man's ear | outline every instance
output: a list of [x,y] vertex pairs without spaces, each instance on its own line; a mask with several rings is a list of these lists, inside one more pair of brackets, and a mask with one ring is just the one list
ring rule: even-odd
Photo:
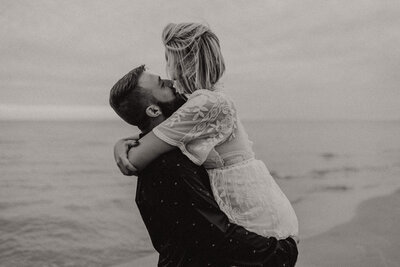
[[146,108],[146,112],[147,116],[152,117],[154,118],[159,116],[162,115],[161,108],[158,106],[153,104],[151,105]]

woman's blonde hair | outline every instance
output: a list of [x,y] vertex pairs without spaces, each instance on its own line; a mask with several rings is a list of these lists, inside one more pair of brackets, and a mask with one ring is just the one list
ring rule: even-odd
[[178,23],[180,24],[169,23],[164,29],[162,33],[162,40],[166,49],[167,71],[171,77],[176,80],[178,87],[180,87],[188,93],[191,93],[198,89],[203,89],[214,90],[214,86],[222,76],[225,70],[225,65],[217,36],[207,26],[197,23]]

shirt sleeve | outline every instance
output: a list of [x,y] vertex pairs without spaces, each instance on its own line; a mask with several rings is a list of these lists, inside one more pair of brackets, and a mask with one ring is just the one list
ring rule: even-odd
[[211,150],[217,145],[229,139],[234,136],[234,128],[236,128],[236,112],[232,101],[227,98],[224,94],[207,90],[198,90],[191,95],[187,102],[165,121],[153,129],[154,134],[163,141],[169,144],[177,147],[193,162],[198,165],[203,164]]

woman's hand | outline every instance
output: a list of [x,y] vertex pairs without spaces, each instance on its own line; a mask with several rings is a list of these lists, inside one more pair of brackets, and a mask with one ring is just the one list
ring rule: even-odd
[[118,167],[123,174],[128,176],[137,175],[137,170],[128,159],[128,154],[131,147],[135,147],[139,145],[139,135],[138,135],[122,139],[117,142],[114,147],[114,157]]

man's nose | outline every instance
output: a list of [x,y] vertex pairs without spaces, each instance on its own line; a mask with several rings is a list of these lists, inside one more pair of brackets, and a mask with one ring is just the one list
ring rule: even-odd
[[164,80],[163,81],[165,86],[168,87],[173,87],[174,82],[171,80],[166,79]]

